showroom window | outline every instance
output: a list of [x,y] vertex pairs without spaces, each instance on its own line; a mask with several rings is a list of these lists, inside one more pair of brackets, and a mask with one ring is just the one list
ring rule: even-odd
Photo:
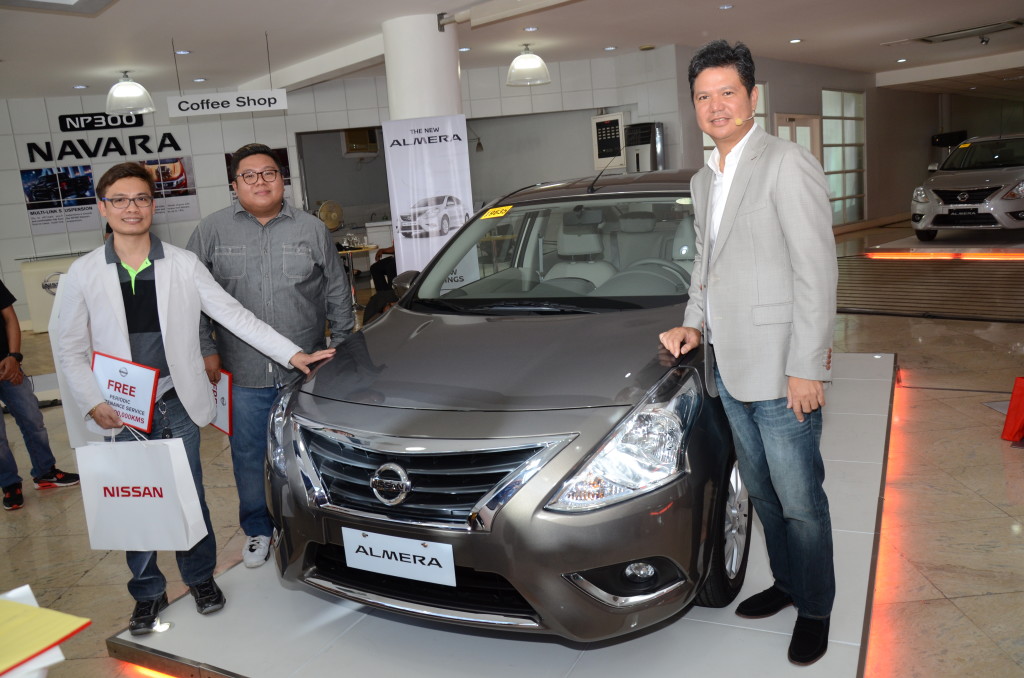
[[[757,82],[756,85],[759,90],[758,102],[755,111],[754,122],[767,132],[771,133],[767,121],[767,115],[768,87],[766,82]],[[703,156],[705,165],[715,147],[714,142],[707,134],[702,134],[703,140]]]
[[828,183],[832,212],[832,224],[837,225],[859,221],[865,218],[864,148],[865,144],[865,97],[863,93],[831,90],[822,90],[822,119],[823,165]]

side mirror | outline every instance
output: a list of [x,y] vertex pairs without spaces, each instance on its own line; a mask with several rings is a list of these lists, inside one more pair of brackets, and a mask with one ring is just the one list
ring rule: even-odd
[[395,277],[392,282],[393,288],[397,297],[400,298],[408,293],[420,272],[412,270],[403,272]]
[[937,162],[933,162],[928,165],[927,169],[929,172],[933,172],[938,170],[939,165]]

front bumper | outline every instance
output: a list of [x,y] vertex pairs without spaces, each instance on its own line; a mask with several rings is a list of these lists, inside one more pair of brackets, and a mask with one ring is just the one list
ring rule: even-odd
[[[267,499],[278,533],[274,556],[285,583],[295,586],[307,585],[371,606],[425,618],[487,628],[556,634],[573,640],[590,641],[622,635],[669,618],[689,605],[703,580],[709,556],[707,522],[711,509],[715,478],[722,476],[718,454],[693,454],[714,445],[713,427],[697,426],[690,440],[691,472],[665,487],[604,509],[576,514],[547,511],[541,508],[582,457],[624,412],[621,408],[601,408],[617,412],[599,415],[528,413],[535,434],[552,431],[555,424],[576,423],[574,438],[483,524],[449,527],[396,521],[318,504],[317,479],[308,477],[294,460],[289,461],[288,478],[268,473]],[[450,587],[348,567],[341,528],[388,536],[450,545],[454,556],[456,587]],[[490,413],[445,413],[438,417],[451,429],[465,431],[479,426],[499,430],[501,417]],[[658,580],[639,588],[618,575],[626,564],[640,560],[657,562]],[[359,417],[358,411],[377,408],[353,407],[351,415]],[[351,419],[355,421],[379,421],[379,417]]]
[[978,204],[950,205],[939,204],[937,199],[933,198],[929,203],[912,203],[911,212],[912,227],[917,230],[962,229],[988,230],[999,229],[1024,229],[1024,200],[1003,200]]

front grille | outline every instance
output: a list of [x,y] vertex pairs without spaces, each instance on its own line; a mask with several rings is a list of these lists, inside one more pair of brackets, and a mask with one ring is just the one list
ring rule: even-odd
[[536,612],[509,582],[497,574],[478,571],[470,568],[455,566],[456,586],[452,587],[402,578],[348,567],[343,547],[335,545],[311,545],[315,552],[311,555],[315,571],[311,574],[321,577],[339,585],[389,598],[446,609],[507,615],[537,617]]
[[988,226],[998,226],[998,222],[991,213],[979,213],[977,214],[958,215],[950,214],[943,214],[935,215],[932,222],[933,226],[977,226],[981,227]]
[[[982,203],[990,196],[1002,188],[1002,186],[990,186],[985,188],[967,189],[941,190],[934,190],[934,192],[942,204],[949,205],[957,205],[978,204]],[[963,201],[957,197],[962,194],[967,194],[967,198]]]
[[[407,454],[370,450],[303,427],[302,434],[309,455],[332,505],[341,508],[370,512],[393,520],[455,524],[467,524],[475,506],[514,471],[544,449],[543,445],[533,443],[527,446],[503,449]],[[390,506],[377,499],[369,482],[377,470],[386,463],[399,464],[407,473],[412,489],[400,505]]]

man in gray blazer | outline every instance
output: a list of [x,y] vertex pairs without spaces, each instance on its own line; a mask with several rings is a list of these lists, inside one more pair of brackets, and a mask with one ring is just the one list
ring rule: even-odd
[[753,122],[758,96],[752,57],[745,45],[716,41],[701,48],[690,62],[689,77],[698,126],[716,142],[708,164],[692,179],[696,236],[696,256],[683,325],[660,334],[661,343],[676,357],[705,343],[708,389],[721,396],[733,432],[741,474],[764,527],[774,586],[740,603],[736,614],[753,618],[768,616],[794,604],[798,614],[788,656],[796,664],[810,664],[825,654],[835,589],[830,514],[823,487],[824,469],[820,451],[821,409],[825,403],[825,383],[830,380],[831,348],[836,302],[837,267],[826,181],[819,162],[801,146],[768,135]]

